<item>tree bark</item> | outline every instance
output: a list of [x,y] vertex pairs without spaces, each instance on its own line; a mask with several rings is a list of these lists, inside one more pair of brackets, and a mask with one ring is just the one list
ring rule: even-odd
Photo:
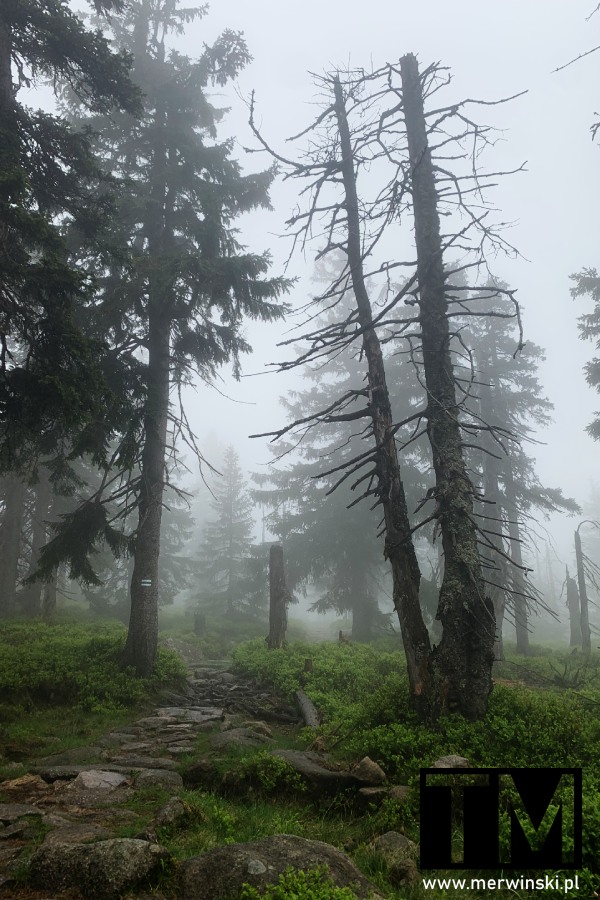
[[269,578],[270,596],[269,619],[269,634],[267,638],[267,645],[269,649],[278,649],[283,646],[287,628],[287,604],[289,597],[285,579],[283,549],[281,545],[276,544],[271,546],[269,560]]
[[584,652],[591,653],[591,635],[589,621],[589,605],[585,580],[585,575],[581,539],[578,528],[574,534],[577,574],[578,589],[580,604],[581,638],[581,645]]
[[341,160],[347,218],[347,254],[360,325],[363,330],[362,344],[368,368],[369,410],[375,444],[376,495],[383,509],[385,525],[384,555],[391,563],[393,582],[393,601],[399,620],[405,652],[411,696],[417,709],[421,711],[430,642],[419,604],[420,572],[412,540],[404,487],[400,473],[390,400],[380,342],[372,323],[372,309],[365,282],[362,255],[360,219],[352,145],[341,84],[338,79],[334,82],[335,110],[340,138]]
[[167,147],[168,119],[165,105],[163,100],[155,112],[156,134],[151,173],[153,185],[145,217],[148,238],[147,257],[151,263],[148,276],[148,335],[147,390],[144,419],[144,443],[142,451],[139,502],[139,517],[134,550],[134,563],[131,584],[131,607],[127,639],[122,663],[134,667],[137,674],[145,678],[152,673],[156,660],[158,640],[158,576],[162,509],[165,478],[165,462],[168,422],[170,379],[170,343],[172,295],[172,278],[166,258],[171,243],[170,238],[172,203],[168,188],[168,151]]
[[[497,456],[498,448],[488,431],[482,437],[482,445],[484,450],[483,463],[483,497],[487,501],[486,508],[491,509],[495,520],[491,529],[499,534],[489,537],[498,549],[489,548],[490,563],[496,568],[491,569],[487,589],[494,608],[495,626],[494,657],[495,661],[504,661],[503,632],[503,624],[506,606],[506,593],[504,587],[507,583],[508,575],[506,561],[502,554],[505,550],[503,530],[503,500],[500,489],[500,462]],[[488,426],[499,426],[495,395],[497,383],[495,379],[498,363],[495,345],[481,347],[476,365],[481,377],[480,393],[480,415]],[[483,354],[489,358],[489,371],[482,358]]]
[[529,655],[529,638],[528,615],[526,596],[526,589],[524,576],[517,502],[514,480],[512,473],[511,462],[509,457],[506,464],[505,481],[505,493],[507,506],[508,528],[511,547],[510,554],[514,564],[512,571],[512,584],[517,646],[517,652],[524,655]]
[[0,525],[0,617],[4,618],[12,616],[15,612],[18,577],[18,566],[22,544],[22,533],[26,488],[24,482],[16,475],[8,475],[4,480],[4,509]]
[[456,710],[472,721],[485,715],[492,686],[492,671],[495,628],[493,605],[485,593],[473,515],[473,489],[467,473],[463,454],[450,344],[436,186],[430,151],[428,146],[421,85],[416,58],[410,53],[401,59],[403,106],[408,141],[418,266],[420,320],[425,381],[428,395],[427,430],[432,452],[436,483],[435,496],[445,562],[437,615],[443,626],[442,640],[433,652],[431,662],[434,676],[429,686],[428,704],[434,716]]
[[566,599],[569,616],[570,630],[570,647],[580,646],[582,642],[581,623],[581,618],[579,596],[575,580],[570,576],[568,567],[566,567]]
[[[27,576],[32,576],[38,568],[40,552],[45,545],[47,538],[47,524],[51,495],[50,485],[46,470],[41,468],[38,482],[34,489],[35,497],[32,516],[31,535],[31,548]],[[26,584],[20,595],[20,604],[25,615],[29,617],[35,617],[40,614],[42,601],[43,581],[37,581],[30,584]]]

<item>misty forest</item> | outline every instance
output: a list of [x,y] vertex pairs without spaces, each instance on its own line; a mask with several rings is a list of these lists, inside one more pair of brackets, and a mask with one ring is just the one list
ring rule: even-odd
[[[519,897],[600,897],[600,488],[594,463],[600,432],[600,273],[594,194],[598,190],[597,36],[600,8],[550,4],[542,28],[512,0],[489,14],[471,0],[425,4],[430,14],[376,0],[370,17],[355,3],[285,10],[227,2],[188,7],[166,0],[0,0],[0,899],[185,900]],[[531,816],[518,776],[501,775],[492,818],[472,812],[479,776],[460,769],[523,770],[535,787],[546,769],[566,770]]]

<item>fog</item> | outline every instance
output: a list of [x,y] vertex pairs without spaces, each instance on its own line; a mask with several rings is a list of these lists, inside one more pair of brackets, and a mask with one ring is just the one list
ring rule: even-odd
[[[523,314],[525,338],[543,347],[546,355],[539,372],[546,396],[554,403],[553,424],[535,435],[536,444],[527,450],[536,456],[538,476],[544,485],[560,488],[581,505],[587,517],[598,514],[587,506],[596,474],[597,449],[585,431],[598,404],[594,392],[587,386],[582,368],[593,355],[593,346],[578,339],[577,317],[591,308],[585,299],[572,300],[570,274],[598,264],[598,235],[595,202],[600,186],[598,150],[589,133],[596,113],[599,54],[592,54],[555,72],[596,44],[600,14],[590,17],[592,5],[524,2],[481,3],[474,0],[432,0],[419,4],[400,4],[376,0],[367,5],[352,2],[307,0],[300,8],[258,0],[252,4],[228,0],[213,4],[206,17],[189,25],[177,41],[177,49],[194,57],[226,28],[244,32],[253,59],[234,85],[209,91],[211,103],[229,110],[219,129],[219,137],[235,141],[235,156],[249,173],[270,166],[271,160],[260,149],[248,123],[248,100],[254,91],[257,123],[269,144],[280,152],[295,153],[285,139],[306,127],[321,111],[314,75],[339,68],[373,68],[413,51],[423,67],[435,62],[447,68],[453,79],[443,93],[443,105],[469,98],[493,101],[519,94],[508,103],[475,107],[477,121],[498,128],[483,165],[490,171],[523,169],[498,180],[490,196],[498,211],[497,220],[512,224],[504,236],[519,252],[487,260],[494,275],[516,289]],[[303,316],[296,314],[316,290],[311,280],[317,243],[290,258],[285,223],[298,200],[298,184],[277,177],[271,190],[272,211],[248,214],[237,224],[241,241],[256,253],[268,249],[272,256],[271,274],[297,279],[287,299],[293,310],[284,325],[248,324],[247,335],[254,352],[243,359],[243,377],[238,383],[223,368],[215,385],[200,384],[184,393],[189,419],[205,457],[218,469],[223,446],[235,446],[244,472],[265,472],[272,455],[266,439],[251,439],[248,435],[273,430],[286,420],[279,398],[302,385],[299,374],[278,374],[274,365],[290,352],[277,344],[294,336]],[[565,562],[572,565],[572,535],[579,519],[555,514],[549,522],[540,521],[534,530],[542,543],[549,535],[557,554],[556,577],[559,583]],[[183,453],[191,472],[185,482],[189,488],[199,485],[195,461]],[[406,223],[402,251],[410,254],[414,235]],[[50,95],[39,89],[31,95],[43,99]]]
[[[206,19],[192,28],[182,44],[189,52],[227,26],[244,32],[254,60],[237,82],[237,96],[230,91],[213,98],[232,108],[224,124],[225,133],[235,136],[240,158],[250,170],[270,161],[263,155],[246,155],[244,147],[257,147],[247,123],[249,94],[255,90],[258,122],[271,145],[285,151],[284,139],[302,129],[319,113],[311,74],[345,66],[370,68],[415,51],[422,66],[438,61],[452,72],[452,83],[444,92],[444,103],[469,97],[492,101],[525,91],[524,95],[502,106],[477,108],[478,120],[501,128],[496,145],[485,155],[487,169],[510,169],[526,163],[525,171],[499,180],[492,197],[504,221],[515,223],[506,235],[521,256],[492,259],[493,273],[517,288],[524,315],[525,337],[545,348],[546,358],[539,375],[554,407],[553,424],[536,438],[541,442],[534,450],[542,483],[560,487],[584,506],[596,474],[594,445],[585,432],[597,402],[582,373],[582,365],[591,358],[593,347],[578,340],[577,316],[586,311],[585,301],[571,299],[569,274],[596,264],[598,232],[593,202],[600,186],[598,152],[589,135],[597,103],[595,93],[600,55],[592,55],[558,72],[553,71],[596,44],[598,16],[586,22],[586,5],[520,3],[434,2],[400,5],[377,0],[366,7],[357,3],[306,3],[291,16],[288,8],[264,1],[249,5],[233,1],[214,5]],[[235,444],[247,469],[264,467],[270,456],[264,442],[248,440],[247,434],[276,428],[284,417],[277,398],[291,386],[290,376],[254,374],[282,357],[280,328],[263,326],[247,329],[255,353],[243,362],[245,375],[240,385],[226,379],[222,387],[232,402],[203,387],[189,404],[199,434],[215,427],[222,441]],[[290,243],[279,236],[297,199],[295,185],[278,181],[272,189],[273,214],[247,216],[241,231],[252,249],[271,249],[274,273],[283,270]],[[286,274],[302,279],[288,299],[295,306],[302,305],[310,291],[311,260],[296,256],[290,261]],[[569,560],[573,521],[558,515],[549,526],[562,559]]]

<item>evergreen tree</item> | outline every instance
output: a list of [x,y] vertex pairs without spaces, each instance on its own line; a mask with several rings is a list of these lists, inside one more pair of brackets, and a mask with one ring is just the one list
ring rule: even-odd
[[[507,286],[497,281],[470,301],[470,307],[477,315],[465,321],[466,337],[472,349],[477,402],[470,407],[488,428],[480,437],[481,451],[471,451],[472,466],[478,474],[478,486],[482,501],[478,505],[484,539],[488,590],[495,606],[497,635],[496,655],[502,659],[501,641],[504,613],[507,603],[514,612],[518,652],[527,653],[529,640],[528,610],[537,600],[535,588],[526,580],[522,549],[527,540],[526,524],[534,512],[545,516],[557,510],[573,514],[579,510],[575,501],[565,497],[560,489],[544,487],[535,472],[535,460],[525,449],[534,431],[548,425],[553,405],[545,396],[537,375],[539,364],[544,358],[542,349],[530,341],[520,348],[516,309]],[[492,317],[482,313],[493,311]]]
[[[324,416],[305,431],[301,441],[278,442],[276,455],[295,460],[283,468],[273,465],[268,475],[253,475],[261,489],[255,492],[256,500],[273,510],[268,518],[269,528],[285,546],[286,577],[291,588],[312,586],[317,589],[318,597],[312,608],[320,613],[331,609],[341,615],[351,614],[353,640],[367,640],[389,622],[377,603],[388,574],[379,539],[381,512],[356,501],[364,489],[364,481],[347,478],[334,489],[344,469],[364,451],[364,424],[342,414],[331,418]],[[301,371],[311,386],[304,390],[290,393],[280,399],[290,422],[299,421],[329,407],[341,396],[352,396],[352,391],[364,391],[365,378],[364,365],[356,348],[347,348],[330,359],[326,368],[320,365],[306,366]],[[404,420],[415,394],[414,369],[405,364],[404,356],[392,354],[385,360],[395,420]],[[406,450],[402,463],[409,509],[414,509],[426,489],[424,471],[427,465],[420,446],[411,444]],[[324,283],[333,283],[343,269],[342,255],[332,253],[330,260],[319,260],[313,280]],[[324,310],[314,324],[324,327],[351,312],[351,291],[337,300],[334,309]],[[399,445],[410,438],[410,428],[398,432]],[[328,468],[340,469],[322,478],[324,459]],[[430,584],[423,579],[425,589]]]
[[[200,589],[199,597],[200,605],[213,612],[230,619],[243,612],[251,612],[256,603],[253,546],[254,517],[252,513],[254,504],[247,490],[237,453],[230,445],[225,452],[222,469],[222,477],[215,479],[212,488],[213,498],[210,504],[216,515],[205,528],[200,553],[199,577]],[[263,603],[266,602],[266,586]]]
[[[575,298],[583,296],[591,298],[594,304],[592,312],[584,314],[579,317],[580,339],[594,341],[596,349],[600,351],[600,277],[596,269],[586,268],[570,277],[575,282],[570,294]],[[600,393],[600,358],[594,357],[584,368],[588,384]],[[591,437],[600,441],[600,411],[594,421],[588,425],[587,430]]]
[[[82,329],[83,310],[93,297],[93,282],[72,259],[62,230],[67,223],[76,223],[82,244],[90,255],[97,252],[97,241],[109,209],[101,172],[91,152],[88,136],[75,133],[63,118],[26,108],[19,100],[20,91],[41,79],[70,85],[88,109],[107,110],[117,107],[133,113],[139,108],[139,95],[128,77],[128,60],[125,54],[114,54],[99,32],[87,30],[64,0],[7,0],[0,5],[0,299],[0,468],[15,468],[19,462],[19,447],[31,447],[68,453],[89,451],[101,455],[103,438],[120,407],[105,378],[110,361],[104,343],[86,338]],[[100,1],[95,4],[100,12],[116,4]]]
[[[123,249],[121,262],[95,272],[104,290],[96,310],[97,328],[105,327],[120,358],[128,361],[132,378],[140,382],[145,398],[132,418],[114,463],[123,467],[124,481],[138,513],[131,587],[131,614],[124,661],[146,675],[153,669],[157,640],[158,570],[166,452],[183,420],[171,412],[170,391],[191,381],[195,374],[208,381],[221,363],[232,361],[235,375],[239,374],[239,354],[250,349],[240,332],[245,316],[270,321],[283,315],[277,299],[287,285],[283,279],[265,279],[269,256],[246,253],[237,240],[233,222],[242,212],[269,205],[267,190],[274,174],[243,175],[239,164],[231,158],[232,142],[218,143],[215,130],[223,112],[211,105],[204,91],[211,82],[222,86],[235,77],[250,58],[242,36],[227,30],[196,62],[167,47],[167,40],[206,12],[206,8],[180,9],[176,0],[133,0],[121,16],[112,16],[111,25],[118,47],[133,54],[132,76],[144,92],[144,112],[139,122],[124,114],[86,121],[99,135],[96,147],[109,171],[127,182],[115,237]],[[88,541],[104,533],[106,518],[96,502],[79,511]],[[127,476],[139,465],[139,478]]]

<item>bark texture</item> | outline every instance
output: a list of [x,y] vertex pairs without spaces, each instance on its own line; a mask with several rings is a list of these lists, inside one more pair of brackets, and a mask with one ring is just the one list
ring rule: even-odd
[[517,652],[525,655],[529,655],[529,637],[528,614],[521,544],[521,535],[515,485],[510,465],[508,463],[505,474],[505,491],[507,507],[508,527],[511,546],[510,556],[514,564],[512,568],[512,584],[517,646]]
[[[40,472],[39,480],[34,489],[35,498],[32,515],[31,528],[31,546],[27,577],[32,576],[36,571],[39,563],[40,551],[46,545],[48,527],[47,522],[51,497],[51,490],[46,471],[42,468]],[[25,616],[34,617],[40,614],[42,601],[43,581],[37,581],[30,584],[26,584],[20,595],[20,603]]]
[[581,629],[581,620],[579,596],[576,581],[570,576],[568,566],[566,569],[566,599],[569,617],[570,629],[570,646],[573,647],[581,645],[581,640],[582,636]]
[[491,676],[495,630],[493,605],[485,593],[473,516],[473,489],[466,470],[463,454],[451,353],[435,178],[427,139],[422,90],[416,58],[410,54],[401,59],[404,114],[408,140],[418,265],[420,318],[425,378],[428,397],[427,426],[436,480],[435,497],[444,553],[444,572],[437,615],[443,626],[442,640],[432,653],[427,702],[433,716],[457,710],[471,720],[485,715],[492,684]]
[[4,480],[4,509],[0,523],[0,616],[4,618],[14,615],[16,606],[16,599],[19,571],[18,567],[22,544],[22,535],[26,489],[24,482],[17,475],[8,475]]
[[287,628],[287,606],[289,595],[286,585],[284,563],[283,549],[280,544],[271,545],[269,560],[269,581],[270,595],[269,618],[269,634],[267,638],[267,645],[269,649],[278,649],[283,646]]
[[400,472],[390,400],[380,342],[372,322],[372,308],[365,283],[362,255],[360,217],[352,145],[341,84],[337,79],[334,85],[336,115],[339,133],[347,220],[347,254],[360,325],[363,332],[362,343],[368,369],[369,410],[376,450],[375,455],[376,493],[383,510],[385,525],[385,555],[391,564],[393,580],[393,603],[399,619],[406,656],[410,690],[417,708],[421,707],[430,643],[419,604],[420,571],[413,545],[404,487]]
[[580,533],[578,528],[574,534],[575,549],[577,570],[577,580],[580,605],[581,639],[582,650],[586,652],[591,652],[591,635],[589,621],[589,604],[585,579],[585,575]]

